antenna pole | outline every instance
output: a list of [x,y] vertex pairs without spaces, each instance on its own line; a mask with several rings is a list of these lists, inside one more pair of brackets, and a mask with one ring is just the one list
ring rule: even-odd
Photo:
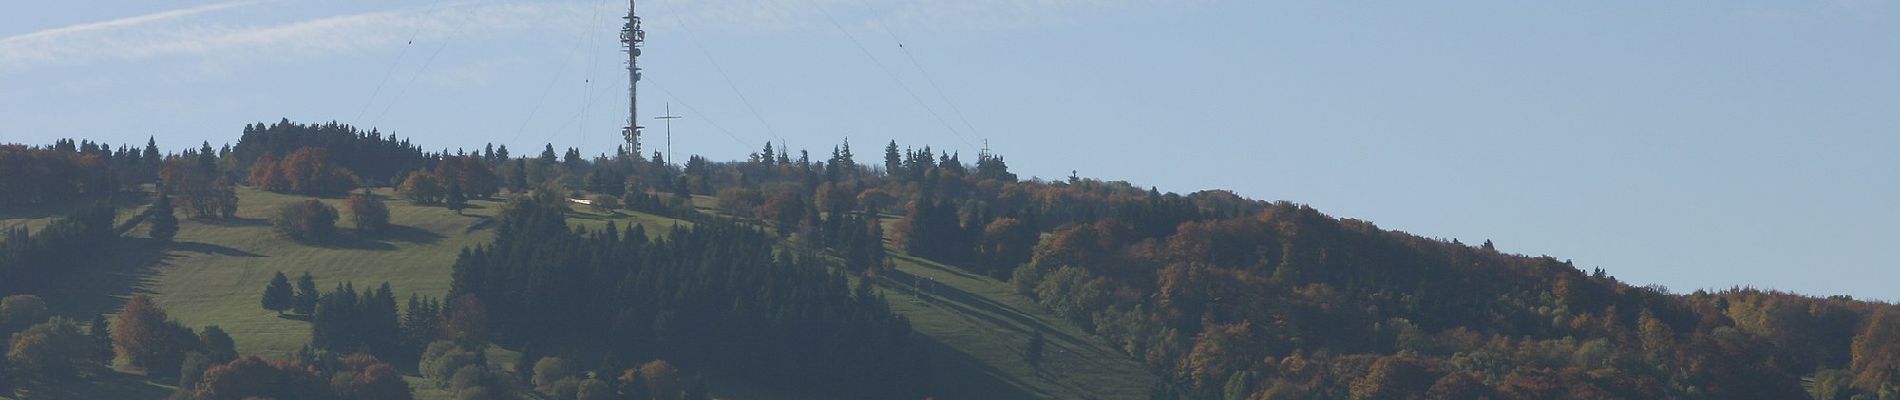
[[670,102],[667,102],[665,108],[666,112],[665,115],[653,117],[664,121],[666,136],[666,161],[670,163],[673,162],[673,157],[671,145],[670,124],[671,120],[682,118],[681,116],[673,115],[670,111]]
[[623,45],[623,51],[628,54],[629,88],[629,114],[627,126],[623,127],[623,137],[628,144],[629,151],[637,156],[640,152],[640,138],[642,127],[638,125],[637,102],[637,83],[641,77],[640,69],[637,65],[637,59],[640,55],[645,33],[641,26],[641,20],[635,13],[635,0],[629,0],[629,10],[627,16],[623,17],[626,21],[621,34],[621,41]]

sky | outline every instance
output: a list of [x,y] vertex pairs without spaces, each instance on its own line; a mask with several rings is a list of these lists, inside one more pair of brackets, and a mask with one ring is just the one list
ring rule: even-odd
[[[1428,237],[1495,243],[1503,252],[1556,256],[1639,285],[1661,284],[1679,293],[1739,286],[1900,302],[1900,112],[1900,0],[1779,0],[1526,2],[1522,1],[944,0],[647,0],[638,4],[646,32],[640,104],[648,151],[665,149],[665,128],[652,118],[672,110],[672,152],[735,161],[773,141],[822,154],[848,137],[860,162],[877,163],[885,142],[959,152],[968,160],[986,144],[1021,175],[1057,179],[1075,173],[1178,192],[1225,188],[1253,198],[1310,204],[1322,211]],[[35,2],[0,0],[0,141],[45,144],[67,136],[134,145],[154,136],[163,149],[234,142],[246,122],[334,121],[396,133],[432,150],[506,145],[520,155],[550,144],[594,154],[612,152],[626,117],[625,73],[617,32],[627,4],[614,1],[135,1]]]

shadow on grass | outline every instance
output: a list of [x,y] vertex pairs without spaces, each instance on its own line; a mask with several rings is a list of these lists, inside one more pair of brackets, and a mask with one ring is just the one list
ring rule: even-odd
[[265,257],[262,255],[225,246],[207,243],[197,242],[175,242],[171,244],[171,248],[182,251],[229,256],[244,257]]
[[352,230],[338,232],[336,236],[328,240],[318,241],[298,241],[298,243],[310,246],[338,249],[365,250],[374,251],[393,251],[399,248],[391,242],[401,242],[423,244],[432,244],[440,241],[445,236],[426,230],[410,226],[392,225],[381,232],[367,232]]
[[247,227],[266,226],[270,225],[268,220],[261,218],[255,218],[236,217],[232,218],[214,218],[192,219],[191,221],[208,225],[223,227]]
[[495,222],[495,218],[481,217],[481,219],[471,224],[465,229],[464,234],[471,233],[491,226]]
[[912,263],[921,267],[946,273],[969,279],[980,280],[986,276],[977,274],[955,267],[944,265],[900,252],[901,249],[886,249],[891,257],[913,262]]
[[341,235],[331,240],[319,243],[308,243],[308,244],[327,248],[361,250],[378,251],[392,251],[397,250],[396,246],[389,243],[376,240],[365,236],[364,235]]
[[171,394],[174,389],[137,375],[117,371],[107,370],[88,377],[64,382],[31,385],[32,387],[19,390],[16,398],[23,400],[36,399],[162,399]]
[[40,293],[55,312],[82,321],[90,321],[90,316],[115,312],[131,295],[151,293],[157,271],[165,262],[178,256],[165,254],[165,245],[150,238],[121,238],[101,251],[102,256],[66,270],[67,275],[54,279],[55,283],[41,289]]
[[566,217],[570,219],[581,220],[589,220],[600,221],[613,219],[608,217],[592,213],[570,212]]
[[371,233],[366,236],[394,241],[421,244],[432,244],[437,242],[444,238],[442,235],[423,229],[411,226],[391,225],[381,232]]
[[280,314],[277,318],[288,320],[308,322],[312,320],[313,317],[311,315],[299,314]]
[[[932,298],[931,304],[949,307],[961,314],[982,320],[991,324],[1027,334],[1030,329],[1041,331],[1055,339],[1080,343],[1087,339],[1079,338],[1051,327],[1046,323],[1008,305],[1002,304],[981,296],[969,293],[950,285],[934,282],[925,286],[921,293]],[[917,276],[901,270],[889,270],[881,273],[883,283],[888,287],[896,288],[901,292],[911,292],[916,290],[915,282],[919,281]]]
[[933,369],[930,392],[933,397],[944,399],[1035,399],[1054,398],[1052,394],[1041,391],[1024,381],[998,370],[927,335],[914,334],[915,342],[928,352]]

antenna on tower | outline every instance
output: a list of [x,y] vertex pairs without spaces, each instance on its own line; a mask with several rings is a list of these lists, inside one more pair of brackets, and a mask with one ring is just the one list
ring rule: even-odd
[[664,120],[666,139],[666,158],[667,162],[672,162],[674,160],[671,147],[670,122],[674,119],[684,118],[670,113],[670,102],[667,102],[665,108],[665,115],[653,117],[655,119]]
[[623,127],[623,137],[627,143],[631,154],[640,154],[640,139],[642,127],[638,123],[637,84],[641,77],[640,69],[637,65],[637,59],[640,55],[645,33],[641,26],[641,20],[635,13],[635,0],[629,0],[629,10],[627,16],[623,17],[626,21],[621,34],[621,41],[623,45],[623,51],[628,54],[629,88],[629,114],[627,126]]

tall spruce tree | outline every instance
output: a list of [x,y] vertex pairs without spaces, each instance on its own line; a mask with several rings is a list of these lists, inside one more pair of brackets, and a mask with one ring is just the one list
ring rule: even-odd
[[298,278],[296,285],[296,292],[293,307],[295,313],[307,315],[314,313],[319,299],[321,295],[317,287],[313,276],[306,272]]
[[290,283],[285,275],[280,270],[272,278],[263,294],[261,302],[264,309],[274,311],[281,315],[287,310],[294,308],[297,302]]
[[144,148],[141,155],[141,161],[154,168],[161,162],[162,157],[160,152],[155,143],[155,137],[148,135],[148,142]]
[[155,240],[168,243],[172,241],[179,230],[179,223],[175,215],[170,196],[161,190],[148,211],[152,222],[150,229],[150,236]]
[[885,149],[884,162],[887,176],[898,177],[905,176],[902,172],[903,162],[898,148],[896,142],[892,139]]

